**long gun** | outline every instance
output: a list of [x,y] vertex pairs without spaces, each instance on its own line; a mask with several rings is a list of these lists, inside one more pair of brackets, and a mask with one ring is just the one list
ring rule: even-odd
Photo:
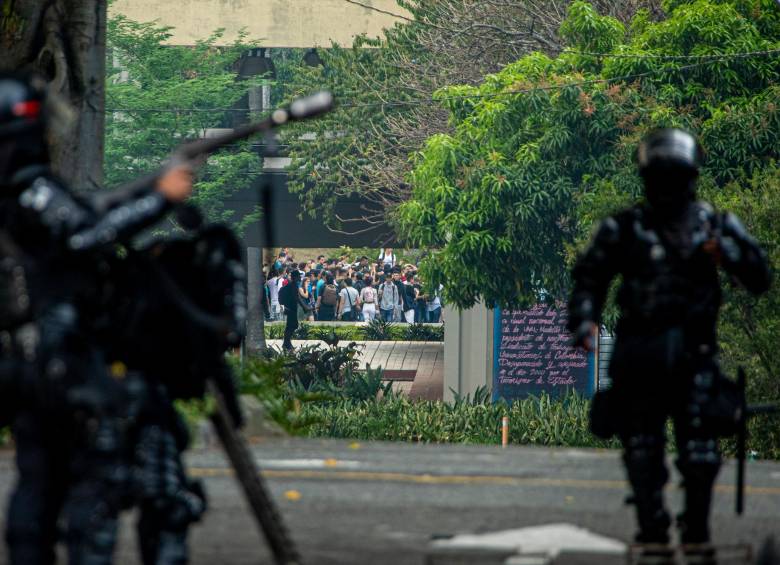
[[236,128],[230,131],[213,137],[190,142],[182,145],[172,154],[168,162],[155,171],[122,185],[114,190],[97,195],[96,205],[103,209],[110,209],[133,195],[143,193],[161,177],[169,168],[185,163],[195,163],[201,161],[218,150],[231,144],[271,130],[288,123],[316,117],[331,110],[334,104],[333,95],[327,91],[321,91],[309,96],[297,99],[290,104],[275,110],[263,120]]
[[738,371],[737,383],[740,395],[739,400],[740,404],[738,413],[737,444],[736,504],[736,511],[737,515],[742,515],[744,511],[745,472],[746,450],[747,437],[748,435],[747,425],[749,418],[759,414],[768,414],[780,412],[780,406],[773,404],[764,404],[748,405],[746,398],[746,375],[744,367],[740,367]]

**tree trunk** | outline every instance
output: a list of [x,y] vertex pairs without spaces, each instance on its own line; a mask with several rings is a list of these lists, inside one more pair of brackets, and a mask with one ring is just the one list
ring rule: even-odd
[[106,0],[0,0],[0,70],[37,71],[49,83],[51,92],[70,106],[74,114],[71,120],[59,120],[61,127],[54,128],[51,135],[51,157],[54,171],[77,190],[91,190],[102,186],[103,170],[105,88]]

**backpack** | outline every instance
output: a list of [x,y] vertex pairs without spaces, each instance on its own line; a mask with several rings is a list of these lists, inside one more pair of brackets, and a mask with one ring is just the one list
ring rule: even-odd
[[328,306],[336,306],[338,299],[338,293],[335,285],[326,284],[323,291],[321,303]]
[[279,292],[279,303],[283,306],[289,310],[295,311],[297,304],[297,296],[296,298],[297,289],[295,285],[291,284],[286,284]]

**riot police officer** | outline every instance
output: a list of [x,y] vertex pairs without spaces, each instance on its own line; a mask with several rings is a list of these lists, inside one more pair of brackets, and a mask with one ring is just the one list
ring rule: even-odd
[[633,494],[639,528],[638,543],[668,545],[671,521],[663,502],[663,488],[669,477],[664,458],[666,420],[673,418],[677,451],[676,465],[684,479],[685,507],[677,521],[682,543],[689,553],[699,553],[704,562],[714,562],[708,525],[712,490],[722,460],[717,447],[723,419],[717,412],[729,384],[720,373],[717,358],[716,323],[722,296],[717,270],[721,268],[754,295],[765,292],[770,282],[765,253],[733,214],[715,211],[710,204],[696,200],[696,182],[702,162],[702,150],[693,135],[679,129],[658,129],[641,141],[637,155],[646,201],[603,220],[588,248],[574,266],[569,325],[576,344],[591,351],[610,283],[618,275],[623,276],[616,298],[621,313],[615,330],[616,342],[609,370],[613,384],[611,390],[595,399],[591,427],[602,437],[619,436],[624,450],[623,459]]
[[19,477],[8,510],[6,538],[12,564],[35,565],[53,563],[58,518],[65,518],[70,563],[110,563],[114,542],[120,490],[113,487],[126,479],[114,413],[122,402],[116,382],[108,373],[103,355],[92,336],[92,308],[101,292],[102,259],[114,243],[124,241],[162,217],[173,203],[188,197],[193,182],[187,165],[173,168],[144,191],[115,196],[109,208],[92,198],[77,196],[50,172],[46,136],[48,102],[42,82],[25,75],[0,75],[0,296],[1,398],[12,399],[4,408],[14,407],[12,420]]

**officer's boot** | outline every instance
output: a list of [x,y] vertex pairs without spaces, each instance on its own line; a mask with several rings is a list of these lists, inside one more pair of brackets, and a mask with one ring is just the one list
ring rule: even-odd
[[663,488],[669,476],[664,461],[663,440],[654,436],[638,435],[625,440],[624,462],[633,492],[632,502],[636,508],[639,531],[635,538],[637,542],[647,546],[642,551],[639,563],[654,564],[660,565],[673,562],[673,551],[668,547],[669,539],[668,529],[671,523],[670,517],[664,507],[663,498]]
[[720,466],[720,458],[713,439],[705,441],[687,441],[685,448],[680,450],[680,455],[676,464],[684,478],[685,496],[685,510],[678,518],[677,525],[680,532],[680,538],[687,561],[691,565],[714,565],[716,561],[715,551],[710,544],[709,519],[713,485]]
[[678,516],[677,522],[683,551],[688,565],[716,565],[716,560],[715,550],[710,543],[710,535],[708,523],[711,496],[712,482],[702,484],[690,483],[686,478],[685,491],[685,511]]

